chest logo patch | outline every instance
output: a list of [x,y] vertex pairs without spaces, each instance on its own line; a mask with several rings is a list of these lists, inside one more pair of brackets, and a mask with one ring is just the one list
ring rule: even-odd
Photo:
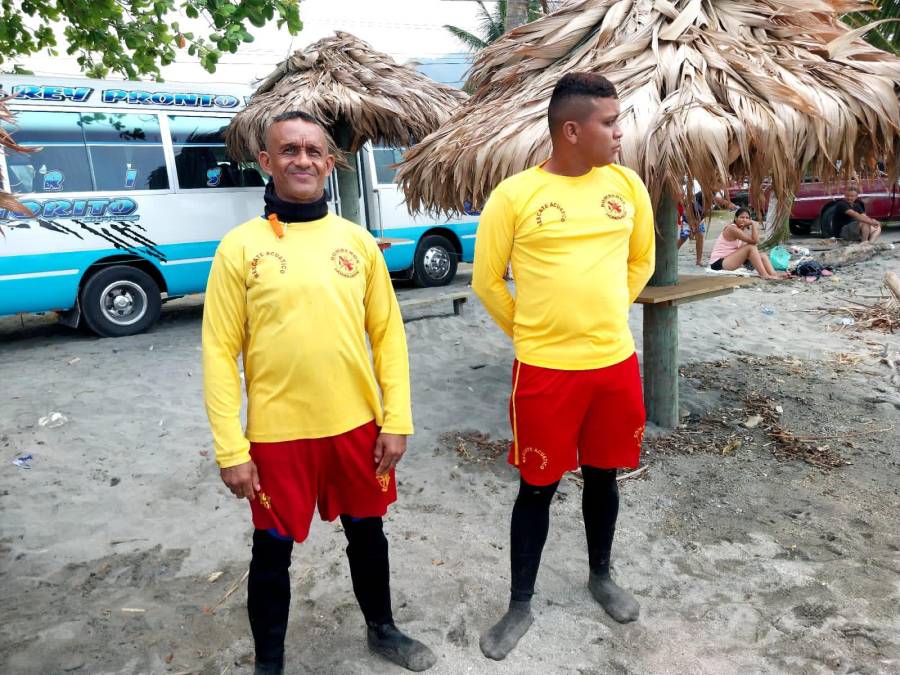
[[335,271],[342,276],[349,278],[354,277],[359,274],[360,262],[359,258],[355,252],[345,248],[337,248],[331,255],[331,260]]
[[[562,206],[557,202],[551,202],[541,205],[538,209],[536,215],[536,222],[538,226],[542,226],[544,222],[544,213],[550,209],[551,209],[557,212],[560,222],[566,222],[566,213]],[[549,219],[551,215],[549,212],[546,217]]]
[[622,196],[615,194],[607,194],[602,201],[602,207],[608,217],[614,220],[619,220],[623,218],[627,215],[626,202]]
[[273,251],[266,251],[257,254],[251,261],[250,266],[250,273],[253,278],[257,280],[260,278],[260,272],[259,268],[262,261],[267,257],[272,257],[277,260],[280,274],[285,274],[287,270],[287,263],[285,258],[280,253]]

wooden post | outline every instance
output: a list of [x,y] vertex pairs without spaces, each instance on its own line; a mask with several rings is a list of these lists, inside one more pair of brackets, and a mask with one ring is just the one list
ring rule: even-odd
[[[643,310],[643,343],[644,395],[648,420],[663,428],[675,428],[679,421],[678,378],[678,308],[669,302],[645,306]],[[671,197],[665,195],[657,206],[655,217],[657,226],[656,243],[656,265],[654,274],[648,285],[655,286],[675,285],[678,281],[677,208]]]
[[334,127],[334,139],[339,148],[345,153],[345,157],[351,168],[347,170],[336,166],[338,192],[342,217],[360,225],[364,225],[360,211],[360,193],[358,171],[358,158],[356,153],[348,152],[352,141],[352,131],[346,121],[340,119]]

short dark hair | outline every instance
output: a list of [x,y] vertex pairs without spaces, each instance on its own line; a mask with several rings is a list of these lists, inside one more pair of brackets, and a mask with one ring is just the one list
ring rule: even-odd
[[301,110],[290,110],[281,113],[272,118],[270,124],[298,119],[315,124],[323,128],[325,126],[313,115]]
[[745,207],[740,207],[735,211],[734,218],[735,223],[739,215],[745,214],[749,216],[747,217],[752,217],[751,213],[749,209]]
[[571,104],[579,100],[602,98],[618,98],[615,86],[606,78],[600,74],[588,72],[570,72],[560,78],[554,88],[548,107],[548,126],[553,133],[566,121],[584,114],[583,110],[574,109]]

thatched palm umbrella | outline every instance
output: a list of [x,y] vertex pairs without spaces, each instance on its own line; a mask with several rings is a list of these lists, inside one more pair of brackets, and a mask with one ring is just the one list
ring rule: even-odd
[[[390,57],[348,33],[338,31],[335,36],[323,39],[294,54],[276,67],[275,71],[261,83],[247,107],[235,116],[226,133],[226,140],[230,153],[237,158],[255,161],[263,141],[263,133],[271,117],[290,110],[302,110],[314,115],[330,128],[333,137],[341,150],[354,154],[367,139],[403,147],[423,138],[436,129],[466,97],[461,91],[434,81],[408,66],[398,64]],[[356,177],[353,173],[339,170],[339,185],[344,201],[344,216],[358,221]],[[352,154],[346,158],[354,166],[355,160]]]
[[[861,39],[864,29],[851,30],[837,19],[842,14],[867,7],[857,0],[579,0],[548,16],[514,30],[479,54],[466,87],[475,92],[440,129],[409,151],[397,176],[412,210],[454,211],[468,203],[479,208],[500,180],[548,157],[550,148],[545,112],[554,84],[565,72],[583,70],[602,73],[616,84],[621,101],[625,136],[620,161],[641,173],[657,206],[658,239],[656,284],[677,283],[673,200],[682,199],[685,178],[698,180],[706,193],[728,184],[729,175],[750,177],[752,199],[757,199],[763,179],[770,178],[783,221],[805,170],[825,178],[834,176],[838,159],[844,172],[882,160],[894,178],[900,167],[900,59],[872,47]],[[677,420],[677,396],[666,404],[665,425]],[[668,307],[666,321],[672,331],[676,307]],[[647,307],[644,319],[658,317],[665,312]]]

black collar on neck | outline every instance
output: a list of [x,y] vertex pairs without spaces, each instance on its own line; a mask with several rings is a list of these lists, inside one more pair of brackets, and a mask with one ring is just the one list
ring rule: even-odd
[[275,192],[274,181],[270,180],[266,186],[264,198],[265,202],[264,214],[267,219],[270,214],[275,214],[279,221],[288,223],[299,222],[307,222],[323,218],[328,212],[328,207],[324,190],[321,197],[314,202],[306,203],[289,202],[281,199]]

